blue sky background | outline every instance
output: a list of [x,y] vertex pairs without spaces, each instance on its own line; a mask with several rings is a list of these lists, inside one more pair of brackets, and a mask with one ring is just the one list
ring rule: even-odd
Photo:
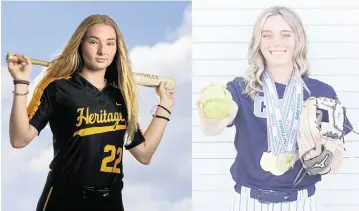
[[[8,124],[12,100],[11,90],[14,88],[4,60],[7,52],[20,53],[35,59],[49,60],[61,51],[72,34],[83,19],[92,14],[107,14],[116,21],[125,39],[135,71],[152,73],[175,78],[177,80],[175,105],[172,112],[172,116],[162,140],[149,166],[143,166],[136,162],[128,153],[124,153],[124,172],[125,176],[124,199],[126,211],[190,211],[191,194],[191,102],[186,99],[191,93],[191,50],[190,46],[191,24],[190,2],[2,2],[1,21],[2,32],[1,67],[1,147],[2,161],[1,165],[2,191],[2,205],[1,210],[12,211],[35,210],[38,198],[41,193],[48,171],[48,165],[52,158],[52,135],[50,129],[46,129],[24,149],[14,149],[10,146],[8,134]],[[158,104],[158,100],[153,89],[138,86],[141,126],[145,130],[152,118],[150,111],[154,105]],[[34,66],[31,77],[33,87],[44,67]]]
[[[30,57],[44,60],[50,59],[53,52],[62,48],[83,19],[92,14],[104,14],[108,15],[116,21],[125,39],[126,46],[130,49],[140,45],[152,45],[158,42],[172,39],[166,35],[180,25],[183,18],[183,11],[191,4],[187,2],[147,2],[142,2],[1,2],[2,6],[1,16],[2,36],[1,40],[2,44],[1,58],[5,58],[7,52],[18,52]],[[37,74],[38,67],[34,72],[33,76]]]

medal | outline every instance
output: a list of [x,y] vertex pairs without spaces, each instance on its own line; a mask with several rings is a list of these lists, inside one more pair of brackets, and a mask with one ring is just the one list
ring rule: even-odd
[[287,171],[294,166],[294,165],[296,158],[296,154],[294,153],[282,153],[277,157],[276,164],[277,168],[281,171],[287,172],[285,171]]
[[262,155],[260,162],[260,165],[263,170],[268,172],[269,171],[268,166],[268,161],[270,158],[270,152],[264,152]]
[[294,166],[294,164],[297,158],[296,154],[297,149],[295,144],[299,134],[299,117],[301,112],[303,101],[303,87],[305,84],[300,75],[298,70],[294,70],[289,83],[286,87],[283,97],[282,103],[280,103],[275,84],[267,70],[263,74],[263,81],[264,83],[263,88],[265,101],[267,108],[267,123],[268,145],[268,149],[271,153],[267,155],[263,154],[261,162],[262,168],[278,176],[283,174]]
[[267,165],[267,169],[268,168],[270,173],[276,176],[284,175],[285,171],[281,171],[281,170],[277,168],[277,161],[278,157],[273,154],[270,154],[269,157]]
[[278,168],[277,167],[277,163],[276,165],[278,158],[273,153],[269,152],[264,152],[262,155],[260,163],[261,166],[264,171],[269,172],[274,175],[277,176],[279,176],[285,173],[285,171],[283,171]]

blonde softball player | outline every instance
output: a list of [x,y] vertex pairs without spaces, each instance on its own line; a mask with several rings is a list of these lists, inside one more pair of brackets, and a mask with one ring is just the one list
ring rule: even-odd
[[[335,103],[336,93],[331,86],[320,81],[309,77],[309,65],[307,57],[307,41],[306,34],[300,19],[291,9],[284,7],[272,7],[264,11],[259,17],[255,24],[249,46],[248,68],[244,77],[237,77],[227,83],[225,87],[212,85],[203,89],[198,103],[201,126],[204,133],[208,135],[216,135],[220,133],[227,127],[235,126],[236,132],[234,139],[234,144],[237,154],[230,171],[235,184],[233,197],[231,200],[230,211],[317,211],[316,183],[321,180],[321,175],[338,169],[340,165],[342,149],[339,144],[329,150],[322,147],[323,137],[333,133],[326,133],[321,137],[300,137],[300,129],[311,123],[300,122],[305,117],[302,109],[308,99],[324,97]],[[341,121],[335,123],[340,127],[332,134],[342,134],[330,137],[338,141],[351,130],[351,125],[345,116]],[[306,138],[316,144],[303,153],[299,153],[298,140]],[[319,111],[321,124],[330,121],[330,112]],[[217,103],[210,100],[215,98],[220,99]],[[312,118],[317,118],[315,112]]]

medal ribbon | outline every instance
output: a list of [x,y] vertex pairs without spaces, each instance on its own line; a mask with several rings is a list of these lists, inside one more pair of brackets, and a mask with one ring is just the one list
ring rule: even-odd
[[268,146],[270,151],[276,156],[284,152],[294,152],[296,149],[296,145],[295,145],[298,134],[299,124],[299,119],[303,103],[303,88],[301,78],[298,71],[293,71],[291,79],[288,85],[285,90],[283,98],[283,103],[284,104],[280,105],[276,88],[274,82],[268,72],[264,70],[263,78],[264,76],[264,94],[265,100],[267,107],[267,119],[268,141]]

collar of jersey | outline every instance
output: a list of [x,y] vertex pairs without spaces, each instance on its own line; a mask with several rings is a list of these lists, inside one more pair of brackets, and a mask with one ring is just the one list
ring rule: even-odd
[[75,82],[79,84],[85,88],[90,90],[93,91],[101,92],[102,90],[102,92],[108,89],[110,85],[110,83],[106,83],[105,87],[101,90],[100,90],[92,84],[85,78],[76,71],[76,72],[73,73],[72,77],[75,81]]

